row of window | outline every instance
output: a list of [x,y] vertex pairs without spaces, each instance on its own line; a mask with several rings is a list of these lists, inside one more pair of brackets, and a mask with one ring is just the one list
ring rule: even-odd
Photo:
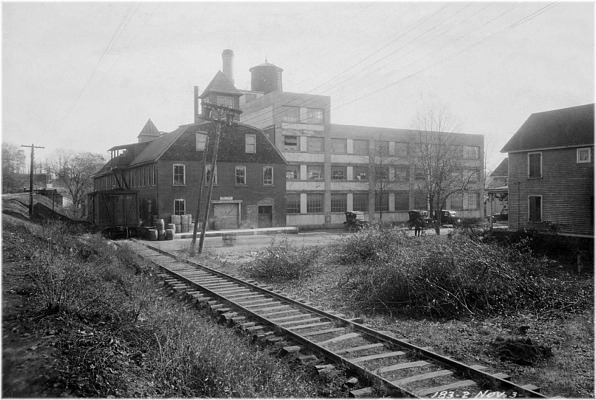
[[[324,165],[306,165],[306,176],[302,178],[300,165],[288,165],[286,168],[286,180],[323,180]],[[373,170],[375,177],[379,180],[388,180],[390,177],[390,167],[394,173],[391,181],[402,182],[409,182],[410,178],[410,166],[375,166]],[[348,180],[348,166],[336,165],[331,165],[331,180],[340,181]],[[355,166],[351,167],[354,181],[368,181],[369,177],[369,166]],[[463,169],[460,173],[461,179],[471,182],[478,182],[480,171],[476,169]],[[415,180],[424,180],[426,176],[424,171],[418,170],[415,173]]]
[[324,113],[323,109],[313,108],[306,108],[287,106],[283,106],[281,113],[283,122],[292,123],[320,124],[324,124]]
[[[186,169],[184,164],[173,164],[173,186],[182,186],[186,185]],[[235,167],[235,185],[248,185],[247,174],[247,166],[239,165]],[[272,166],[264,166],[262,170],[262,184],[265,186],[270,186],[274,184],[274,175]],[[211,178],[211,165],[206,165],[204,183],[208,184]],[[218,185],[218,179],[217,168],[216,166],[214,177],[214,185]]]
[[[447,202],[447,209],[458,211],[467,210],[478,210],[480,205],[478,193],[459,193],[450,196]],[[324,193],[306,193],[306,213],[324,213]],[[348,211],[348,193],[331,193],[331,212],[344,212]],[[352,211],[358,211],[367,212],[369,208],[369,192],[358,192],[352,194]],[[394,210],[399,211],[405,211],[410,209],[410,192],[406,191],[397,191],[392,193],[394,194]],[[301,214],[301,196],[297,193],[287,194],[286,201],[286,214]],[[389,212],[390,193],[382,193],[375,197],[375,211]],[[427,197],[423,194],[419,192],[414,193],[414,209],[428,209]]]
[[[130,187],[148,187],[155,186],[157,181],[156,169],[154,164],[132,169],[126,172],[124,178]],[[113,175],[108,175],[100,178],[96,181],[96,190],[110,190],[118,185],[117,178]],[[120,185],[125,186],[124,182],[120,182]]]
[[[528,178],[533,179],[542,178],[542,152],[532,152],[527,154],[528,160],[528,165],[527,174]],[[591,163],[591,148],[579,148],[576,152],[576,163]]]
[[[331,154],[336,154],[341,155],[345,154],[364,155],[369,155],[369,141],[356,139],[352,140],[352,151],[348,153],[348,139],[338,138],[332,138],[330,143],[331,145]],[[374,141],[375,148],[374,153],[378,155],[405,157],[410,156],[410,143],[404,142]],[[321,153],[325,152],[325,144],[324,137],[306,136],[306,151],[310,153]],[[479,146],[455,146],[460,157],[470,160],[475,160],[479,158]],[[286,151],[300,151],[300,140],[298,135],[283,135],[283,149]],[[395,146],[390,146],[391,142]]]

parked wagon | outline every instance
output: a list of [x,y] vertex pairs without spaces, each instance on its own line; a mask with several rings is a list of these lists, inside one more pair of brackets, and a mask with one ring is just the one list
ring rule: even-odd
[[137,193],[137,191],[128,189],[113,189],[93,192],[88,195],[89,205],[88,219],[95,226],[106,236],[112,238],[126,238],[138,236],[139,215]]
[[344,223],[344,229],[349,232],[355,232],[361,230],[368,223],[364,219],[364,213],[355,211],[357,212],[345,212],[346,217],[346,221]]

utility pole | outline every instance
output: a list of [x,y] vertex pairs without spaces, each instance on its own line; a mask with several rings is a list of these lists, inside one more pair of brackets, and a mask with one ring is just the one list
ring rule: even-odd
[[206,167],[207,153],[207,147],[209,138],[207,134],[197,133],[196,136],[196,151],[203,151],[203,161],[201,166],[199,186],[198,191],[197,210],[195,216],[194,222],[193,235],[190,250],[190,254],[193,258],[196,254],[196,242],[200,210],[201,201],[202,189],[204,182],[205,171]]
[[44,149],[45,147],[40,146],[36,146],[34,144],[30,145],[21,145],[21,147],[30,147],[31,149],[31,154],[30,159],[31,157],[30,172],[30,196],[29,213],[29,217],[32,218],[33,216],[33,185],[34,163],[34,149],[37,148]]
[[199,244],[199,254],[202,253],[209,212],[215,174],[220,139],[222,127],[227,126],[232,126],[235,116],[240,115],[242,111],[219,105],[207,103],[203,103],[203,107],[208,107],[210,110],[210,119],[215,126],[216,130],[215,135],[215,141],[211,163],[211,170],[209,183],[209,187],[203,221],[201,236]]

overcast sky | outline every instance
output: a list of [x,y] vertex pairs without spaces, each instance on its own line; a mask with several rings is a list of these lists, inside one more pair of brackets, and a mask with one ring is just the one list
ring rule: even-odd
[[250,89],[250,68],[267,60],[283,69],[283,91],[331,96],[331,123],[398,128],[410,128],[417,113],[440,104],[461,121],[460,132],[485,135],[489,168],[493,168],[505,157],[498,152],[531,113],[594,102],[594,2],[575,3],[509,2],[465,3],[343,2],[325,3],[208,3],[2,2],[2,139],[8,143],[46,146],[37,153],[41,160],[59,148],[100,153],[107,157],[107,149],[115,145],[137,142],[137,135],[150,117],[160,131],[170,131],[193,120],[193,86],[203,90],[221,67],[222,50],[233,49],[235,82],[238,89]]

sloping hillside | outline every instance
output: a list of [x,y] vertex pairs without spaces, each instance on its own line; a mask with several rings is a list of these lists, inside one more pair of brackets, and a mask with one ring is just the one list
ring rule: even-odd
[[[34,194],[33,196],[34,208],[34,216],[41,219],[52,218],[62,219],[75,222],[77,220],[70,217],[61,206],[53,204],[52,200],[42,195]],[[29,193],[17,193],[13,194],[6,194],[2,195],[2,212],[11,215],[22,218],[29,219],[29,207],[30,197]]]

